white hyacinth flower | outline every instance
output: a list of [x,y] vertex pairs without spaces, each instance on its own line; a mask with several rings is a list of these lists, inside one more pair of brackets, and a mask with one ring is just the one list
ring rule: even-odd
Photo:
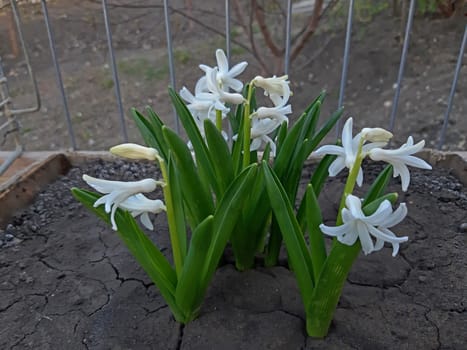
[[202,135],[204,136],[204,120],[209,118],[211,121],[215,122],[216,116],[216,110],[221,111],[223,119],[226,116],[230,109],[228,108],[216,98],[213,94],[206,92],[201,92],[197,84],[194,95],[184,86],[180,91],[180,95],[187,103],[188,101],[187,107],[190,111]]
[[132,143],[124,143],[110,148],[111,153],[125,158],[134,159],[142,159],[153,160],[160,159],[159,153],[156,149]]
[[[217,83],[216,85],[220,87],[224,91],[228,91],[230,87],[233,90],[237,92],[241,91],[243,87],[243,83],[235,77],[241,74],[247,67],[248,63],[244,61],[237,64],[230,69],[227,58],[223,50],[217,48],[216,55],[217,67],[215,80]],[[216,67],[210,67],[206,65],[200,65],[200,68],[206,73],[206,77],[210,75],[212,70],[216,68]]]
[[140,220],[143,225],[150,230],[155,229],[149,217],[149,213],[157,214],[163,211],[166,211],[166,207],[162,201],[158,199],[153,200],[149,199],[145,196],[140,193],[129,197],[127,199],[120,203],[119,207],[130,212],[133,217],[140,216]]
[[[352,132],[353,122],[352,118],[349,118],[344,125],[342,133],[342,146],[332,145],[326,145],[321,147],[314,152],[315,155],[322,155],[327,154],[336,155],[337,157],[330,165],[328,170],[329,176],[334,177],[345,168],[351,170],[356,160],[360,142],[362,137],[361,132],[354,137],[352,137]],[[362,158],[364,158],[372,148],[385,146],[388,142],[375,142],[364,145],[362,149]],[[363,182],[363,172],[361,166],[357,176],[357,183],[360,187]]]
[[279,125],[283,122],[289,123],[288,122],[288,117],[285,115],[292,113],[292,109],[290,104],[285,106],[278,105],[280,106],[270,107],[261,107],[256,110],[257,111],[253,113],[252,117],[256,118],[261,119],[267,118],[275,120],[279,123]]
[[383,201],[375,212],[371,216],[366,216],[363,212],[361,206],[361,199],[350,194],[346,199],[346,208],[342,208],[342,213],[343,225],[334,227],[329,226],[322,224],[320,226],[321,231],[326,234],[337,238],[337,240],[343,244],[351,246],[359,239],[365,255],[383,248],[384,242],[391,243],[393,250],[392,255],[396,256],[399,249],[399,244],[408,240],[408,236],[398,237],[389,229],[402,221],[407,214],[407,209],[405,203],[401,204],[398,209],[393,212],[391,204],[388,200]]
[[389,150],[385,149],[377,148],[370,150],[369,155],[370,158],[376,161],[383,161],[392,165],[394,170],[393,175],[394,177],[401,176],[402,191],[406,191],[410,182],[410,174],[407,166],[410,166],[418,168],[431,170],[433,168],[428,163],[421,159],[411,155],[418,152],[425,146],[425,141],[423,140],[414,145],[413,136],[409,136],[406,143],[404,144],[398,149]]
[[274,157],[276,154],[276,146],[274,142],[268,135],[278,128],[282,124],[274,119],[267,118],[263,119],[256,119],[256,118],[252,120],[251,133],[251,138],[250,151],[254,151],[260,148],[262,143],[269,143],[271,148],[271,155]]
[[207,88],[212,95],[214,99],[218,100],[223,103],[242,104],[245,100],[241,94],[237,93],[232,93],[225,91],[223,87],[219,82],[217,78],[218,70],[216,66],[215,68],[211,69],[207,72],[205,77],[206,79],[206,84]]
[[117,230],[117,227],[114,216],[117,209],[121,204],[123,202],[132,196],[141,193],[145,193],[154,191],[158,185],[162,185],[162,182],[151,179],[145,179],[138,181],[127,182],[98,179],[85,174],[83,176],[83,180],[97,191],[106,195],[100,198],[94,203],[94,207],[104,204],[106,213],[111,213],[111,222],[113,230]]
[[278,77],[274,76],[269,78],[265,78],[261,76],[256,76],[252,81],[255,86],[260,87],[265,90],[264,95],[269,96],[276,106],[280,105],[285,106],[291,95],[291,93],[289,85],[288,76],[284,75],[285,76]]

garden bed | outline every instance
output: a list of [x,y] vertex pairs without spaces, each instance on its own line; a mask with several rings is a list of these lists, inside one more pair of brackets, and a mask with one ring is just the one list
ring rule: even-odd
[[[142,163],[91,161],[72,168],[66,175],[44,188],[29,207],[12,218],[0,235],[0,288],[2,296],[0,300],[0,349],[73,349],[395,349],[463,349],[467,342],[467,190],[458,179],[467,180],[465,165],[459,158],[454,167],[446,157],[438,156],[438,161],[453,169],[459,179],[454,177],[449,169],[435,166],[433,171],[412,170],[412,182],[409,193],[401,195],[400,201],[408,203],[409,217],[395,229],[396,234],[409,236],[409,242],[401,245],[400,255],[392,259],[390,249],[386,248],[380,253],[360,257],[348,279],[328,337],[322,341],[306,337],[303,307],[293,275],[285,266],[270,268],[261,267],[242,273],[236,271],[227,255],[215,276],[198,319],[184,327],[176,323],[157,289],[134,260],[116,234],[74,199],[69,190],[73,186],[86,187],[81,178],[83,173],[108,179],[139,179],[152,176],[157,169],[151,165]],[[337,209],[335,202],[343,184],[343,177],[329,180],[322,194],[325,222],[331,224]],[[151,237],[165,254],[170,254],[168,230],[164,215],[158,215],[155,223],[156,231]],[[311,169],[311,165],[305,169],[304,184]],[[393,180],[393,190],[400,191],[400,185]]]

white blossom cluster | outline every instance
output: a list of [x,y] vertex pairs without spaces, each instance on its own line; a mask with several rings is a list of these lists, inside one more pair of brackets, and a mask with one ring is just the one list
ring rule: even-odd
[[[241,62],[230,68],[225,53],[219,48],[216,52],[217,67],[210,67],[203,64],[198,67],[206,74],[200,78],[195,86],[194,95],[184,86],[180,91],[180,96],[187,102],[187,106],[193,116],[202,135],[204,136],[204,120],[209,119],[215,123],[216,117],[216,110],[220,112],[224,119],[230,111],[229,105],[237,105],[248,102],[241,94],[243,83],[236,78],[247,68],[247,62]],[[251,111],[250,117],[251,121],[251,151],[258,150],[263,143],[269,143],[271,147],[271,154],[275,155],[276,148],[274,142],[269,135],[273,132],[284,122],[288,122],[287,115],[293,111],[288,103],[291,93],[287,76],[266,78],[258,76],[250,82],[255,86],[263,89],[265,96],[269,97],[274,107],[260,107],[255,111]],[[237,135],[233,135],[235,140]]]

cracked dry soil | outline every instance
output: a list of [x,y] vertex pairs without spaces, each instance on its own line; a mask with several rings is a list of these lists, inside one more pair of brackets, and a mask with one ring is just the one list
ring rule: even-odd
[[[283,266],[268,269],[261,267],[242,273],[237,272],[227,257],[217,272],[208,293],[199,318],[185,327],[178,325],[155,287],[133,259],[115,233],[74,200],[69,190],[72,186],[84,187],[81,178],[82,172],[110,179],[138,179],[154,175],[153,166],[119,161],[110,164],[98,161],[74,169],[41,192],[33,204],[13,219],[7,229],[1,233],[0,264],[0,349],[296,349],[467,349],[467,260],[466,249],[467,195],[465,187],[446,170],[436,169],[431,172],[413,171],[411,187],[408,194],[402,194],[400,200],[408,203],[409,217],[394,230],[400,235],[409,235],[410,242],[402,245],[400,254],[392,259],[389,247],[379,253],[360,257],[348,279],[328,337],[322,340],[306,338],[304,314],[296,283],[291,272]],[[325,221],[330,223],[335,217],[337,196],[343,185],[343,177],[330,180],[322,195]],[[166,255],[170,255],[167,227],[164,216],[160,214],[155,220],[156,232],[151,237]],[[392,189],[400,193],[400,184],[393,180]],[[305,180],[311,169],[305,169]]]

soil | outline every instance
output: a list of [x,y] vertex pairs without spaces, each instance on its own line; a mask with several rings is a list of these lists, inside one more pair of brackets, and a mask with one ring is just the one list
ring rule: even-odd
[[[105,149],[122,141],[103,20],[99,1],[60,0],[48,2],[52,25],[55,32],[58,53],[78,149]],[[465,23],[464,19],[440,19],[421,12],[419,7],[414,22],[395,129],[396,143],[403,143],[410,133],[417,140],[425,138],[429,147],[436,147],[446,106]],[[353,116],[358,127],[369,126],[388,127],[391,108],[401,53],[401,18],[393,16],[387,2],[372,1],[373,7],[357,0],[345,102],[346,114]],[[169,80],[162,5],[142,0],[132,3],[136,8],[115,7],[116,2],[111,2],[109,10],[127,125],[131,141],[141,140],[127,110],[133,107],[142,108],[146,105],[152,106],[168,124],[173,126],[173,112],[168,100],[167,88]],[[346,10],[344,2],[339,2],[339,6],[323,18],[318,30],[291,67],[293,119],[299,115],[303,109],[324,87],[330,95],[323,108],[323,116],[327,117],[337,106],[345,32]],[[28,150],[62,149],[70,147],[61,99],[58,91],[40,4],[21,6],[25,34],[42,97],[43,105],[40,112],[21,116],[23,142]],[[176,87],[187,85],[191,90],[202,72],[196,67],[201,63],[214,65],[214,49],[225,46],[223,38],[175,13],[171,16],[176,73]],[[0,10],[0,50],[9,80],[14,106],[21,107],[32,105],[33,98],[22,56],[12,57],[7,37],[7,10]],[[466,62],[465,58],[458,83],[444,150],[466,150],[467,133]],[[192,15],[223,33],[225,27],[223,2],[210,0],[194,3]],[[244,49],[233,44],[233,63],[247,59],[251,64],[243,76],[246,81],[260,72],[258,65]],[[232,23],[232,35],[238,40],[246,40],[234,17]],[[306,16],[294,15],[293,33],[298,32]],[[187,12],[186,1],[170,1],[176,9]],[[255,32],[257,45],[263,45],[259,32]],[[10,149],[13,145],[10,138],[2,148]],[[262,53],[266,62],[271,57],[265,49]],[[149,4],[150,8],[137,8]]]
[[[410,241],[401,245],[401,251],[396,258],[391,257],[391,248],[384,248],[382,252],[360,257],[349,276],[328,336],[323,341],[306,337],[303,308],[293,274],[284,266],[269,268],[259,267],[240,274],[226,257],[215,275],[198,319],[183,327],[176,323],[157,289],[137,264],[114,232],[74,200],[69,190],[73,186],[85,187],[81,177],[83,173],[109,179],[130,180],[153,176],[157,171],[152,165],[123,162],[108,163],[97,161],[72,170],[42,191],[32,205],[14,218],[5,231],[1,232],[0,289],[0,349],[293,349],[465,349],[467,342],[467,255],[467,190],[448,170],[412,171],[412,182],[408,193],[401,195],[400,200],[408,205],[409,215],[394,231],[399,235],[409,235]],[[343,185],[343,177],[330,180],[320,197],[325,222],[332,224],[337,209],[335,201]],[[169,238],[164,214],[155,218],[156,233],[150,234],[153,240],[170,259]],[[364,176],[373,177],[376,169],[371,166]],[[391,189],[400,192],[400,183],[394,180]],[[312,168],[305,168],[303,182],[308,178]]]

